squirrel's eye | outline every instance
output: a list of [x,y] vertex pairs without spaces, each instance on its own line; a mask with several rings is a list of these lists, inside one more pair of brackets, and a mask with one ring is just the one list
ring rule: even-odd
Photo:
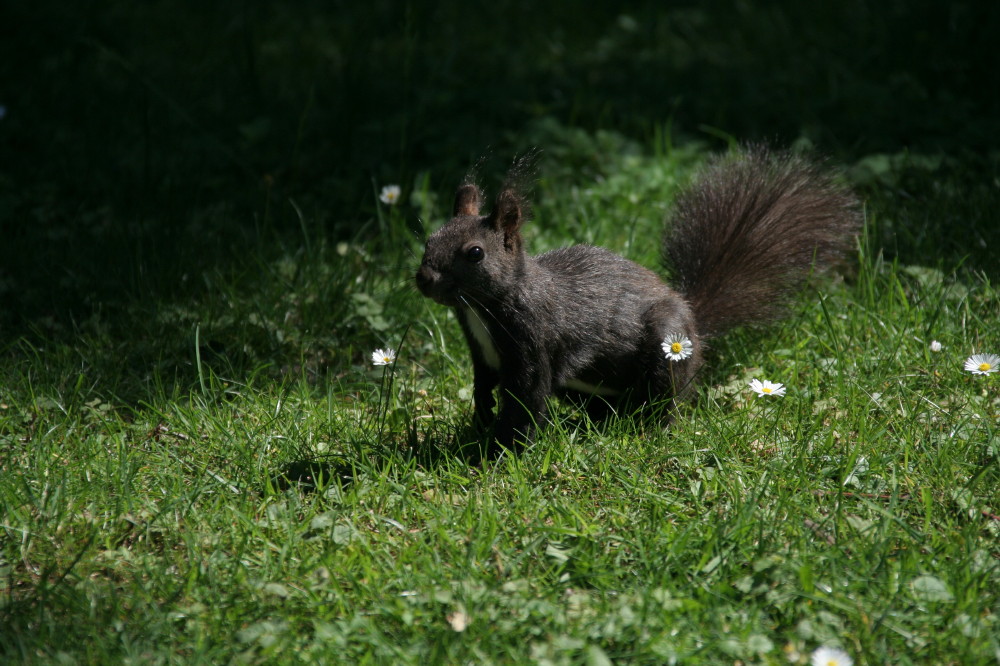
[[484,258],[484,251],[481,247],[477,246],[472,246],[465,251],[466,257],[470,262],[477,263]]

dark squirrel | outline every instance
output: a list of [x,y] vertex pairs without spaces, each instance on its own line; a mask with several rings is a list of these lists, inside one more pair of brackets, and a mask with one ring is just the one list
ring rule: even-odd
[[[672,289],[650,270],[600,247],[578,245],[531,256],[524,249],[521,228],[528,215],[527,202],[511,178],[496,197],[489,215],[481,215],[482,197],[479,187],[466,181],[457,191],[452,219],[429,237],[415,283],[423,295],[455,309],[472,354],[476,419],[485,425],[493,421],[494,391],[498,386],[500,403],[490,455],[527,443],[547,415],[546,398],[555,393],[581,393],[599,397],[591,403],[615,406],[644,404],[655,399],[667,399],[669,405],[689,390],[701,365],[706,342],[735,326],[765,324],[780,317],[786,302],[811,271],[834,265],[851,246],[862,221],[857,199],[830,171],[803,157],[756,145],[713,160],[677,199],[663,239],[662,257],[676,284]],[[669,342],[682,342],[674,359],[668,359]]]

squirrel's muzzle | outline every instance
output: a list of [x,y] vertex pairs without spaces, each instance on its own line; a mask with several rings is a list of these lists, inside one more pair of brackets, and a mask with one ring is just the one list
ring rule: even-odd
[[416,273],[415,280],[418,288],[424,296],[431,297],[432,286],[439,275],[426,264],[422,264]]
[[422,263],[415,276],[415,280],[417,287],[421,294],[441,304],[450,306],[456,304],[456,299],[454,294],[454,290],[447,287],[446,281],[440,272],[433,269],[426,263]]

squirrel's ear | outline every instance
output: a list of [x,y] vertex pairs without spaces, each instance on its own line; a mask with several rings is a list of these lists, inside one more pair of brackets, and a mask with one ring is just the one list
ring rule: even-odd
[[490,221],[495,228],[509,235],[517,232],[523,221],[523,214],[521,198],[510,189],[505,189],[498,194],[493,210],[490,216]]
[[479,214],[481,203],[481,193],[476,185],[467,183],[460,186],[456,193],[456,195],[453,212],[453,216],[466,215],[471,216],[475,216]]

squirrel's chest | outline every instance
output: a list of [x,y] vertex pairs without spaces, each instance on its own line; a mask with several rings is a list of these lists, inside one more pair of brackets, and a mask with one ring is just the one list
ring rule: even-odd
[[501,359],[491,334],[478,312],[471,308],[458,309],[458,314],[463,320],[474,341],[477,345],[486,364],[495,370],[500,369]]

